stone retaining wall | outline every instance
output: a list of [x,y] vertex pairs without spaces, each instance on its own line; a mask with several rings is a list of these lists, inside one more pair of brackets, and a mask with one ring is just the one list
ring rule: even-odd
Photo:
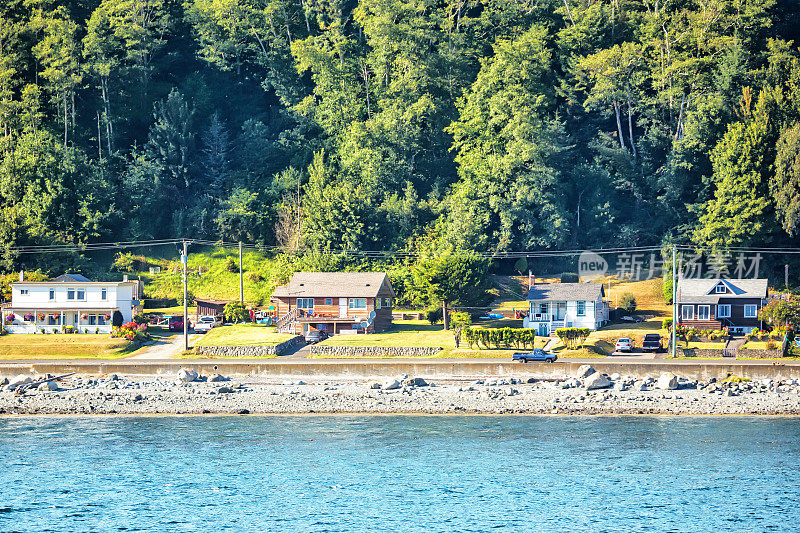
[[[710,349],[678,348],[678,356],[688,357],[713,358],[725,357],[726,353],[723,349]],[[751,358],[772,359],[781,357],[780,350],[739,349],[737,352],[738,357]],[[727,352],[729,358],[734,359],[730,356],[731,352]]]
[[327,357],[352,357],[356,358],[363,357],[419,357],[432,356],[441,351],[441,347],[390,347],[368,346],[341,346],[313,345],[310,350],[312,355]]
[[194,348],[197,355],[233,357],[253,357],[277,355],[281,355],[292,350],[299,345],[305,344],[305,339],[301,334],[280,344],[269,346],[198,346]]

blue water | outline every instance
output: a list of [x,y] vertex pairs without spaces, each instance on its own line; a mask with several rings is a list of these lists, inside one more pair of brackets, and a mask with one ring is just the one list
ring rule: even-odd
[[800,524],[800,419],[736,417],[305,416],[220,417],[0,417],[0,531],[569,531],[733,531],[796,530]]

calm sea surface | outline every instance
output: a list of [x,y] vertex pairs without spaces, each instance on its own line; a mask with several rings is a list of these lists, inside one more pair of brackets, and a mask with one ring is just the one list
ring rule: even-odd
[[233,416],[225,417],[0,417],[0,531],[562,531],[788,531],[800,529],[800,418],[737,417],[300,416]]

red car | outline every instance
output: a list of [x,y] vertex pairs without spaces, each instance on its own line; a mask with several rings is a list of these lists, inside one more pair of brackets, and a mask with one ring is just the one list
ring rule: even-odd
[[[182,332],[184,328],[183,320],[183,316],[174,316],[169,319],[169,323],[168,327],[169,331],[173,331]],[[192,329],[192,324],[190,320],[188,323],[188,329]]]

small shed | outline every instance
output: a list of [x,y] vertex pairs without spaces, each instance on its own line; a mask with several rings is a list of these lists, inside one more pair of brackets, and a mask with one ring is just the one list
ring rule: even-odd
[[195,300],[197,308],[197,320],[204,316],[210,316],[214,317],[223,315],[225,305],[230,302],[227,300],[207,299],[197,298]]

